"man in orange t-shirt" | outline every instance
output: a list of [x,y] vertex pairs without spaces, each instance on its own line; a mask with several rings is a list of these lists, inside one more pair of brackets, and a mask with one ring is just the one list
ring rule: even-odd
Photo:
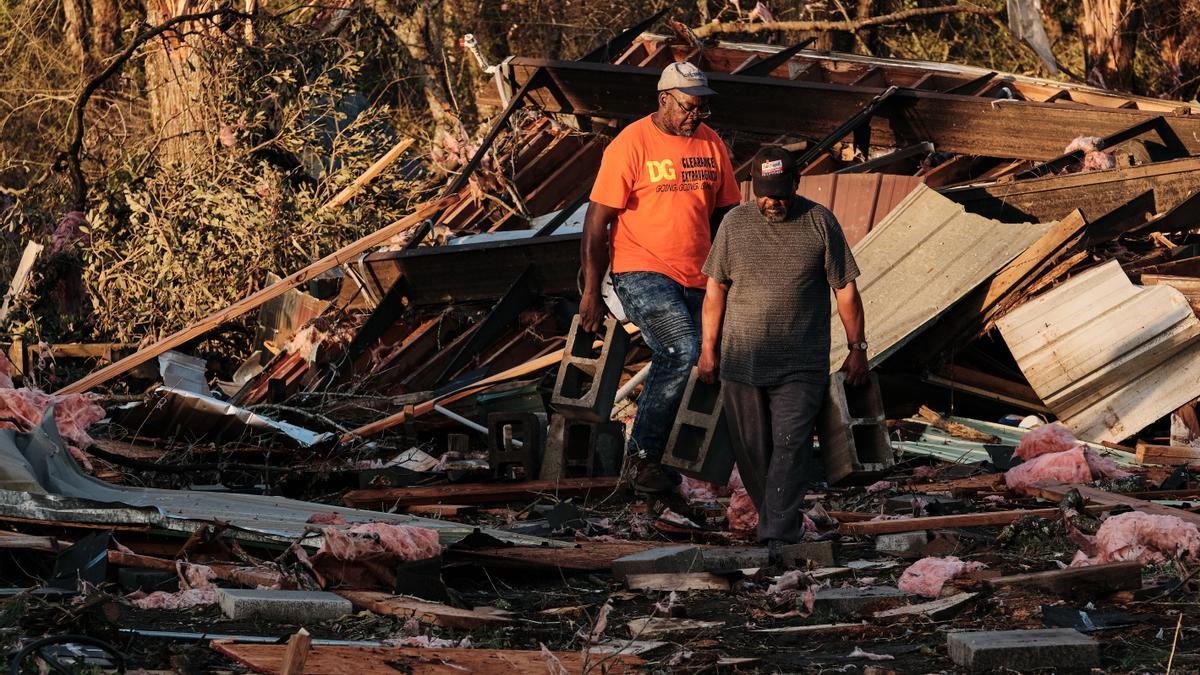
[[633,488],[647,493],[673,489],[676,481],[659,463],[691,369],[700,355],[700,315],[707,278],[701,270],[709,252],[716,227],[726,212],[741,201],[725,143],[702,120],[710,115],[705,98],[715,94],[703,73],[689,62],[676,62],[664,69],[658,84],[658,110],[628,126],[607,147],[590,197],[591,201],[585,220],[582,248],[584,288],[580,306],[581,323],[586,330],[598,331],[607,313],[600,287],[611,262],[612,284],[628,318],[639,328],[653,355],[627,448],[633,462]]

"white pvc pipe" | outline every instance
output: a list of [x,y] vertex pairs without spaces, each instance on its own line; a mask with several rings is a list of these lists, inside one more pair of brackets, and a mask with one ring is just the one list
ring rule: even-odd
[[[460,423],[470,428],[486,435],[489,431],[488,428],[439,405],[434,404],[434,410],[450,419]],[[513,447],[522,447],[523,443],[517,439],[511,439],[511,443]]]
[[615,397],[614,405],[621,403],[630,397],[634,389],[642,383],[648,375],[650,368],[650,364],[649,363],[640,370],[623,386],[618,391]]

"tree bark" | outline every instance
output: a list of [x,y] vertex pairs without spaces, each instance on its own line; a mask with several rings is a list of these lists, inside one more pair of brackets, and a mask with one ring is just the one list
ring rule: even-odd
[[[152,125],[159,137],[158,160],[167,164],[187,164],[204,155],[203,150],[210,144],[209,121],[203,101],[206,71],[195,50],[184,38],[186,30],[165,32],[157,41],[157,47],[147,54],[145,66]],[[177,14],[169,0],[146,0],[146,15],[151,24],[161,24]],[[193,32],[191,40],[198,39]]]
[[89,21],[92,11],[87,0],[63,0],[64,25],[63,30],[64,39],[81,72],[86,75],[95,71],[95,65],[92,57],[91,42],[89,34]]
[[1083,35],[1088,83],[1104,88],[1130,91],[1133,83],[1132,63],[1136,37],[1130,31],[1136,9],[1132,0],[1083,0],[1082,7],[1083,15],[1080,28]]
[[[118,25],[120,13],[118,0],[92,0],[91,13],[91,36],[93,57],[99,63],[117,51],[117,37],[120,30]],[[74,0],[65,0],[69,2]]]

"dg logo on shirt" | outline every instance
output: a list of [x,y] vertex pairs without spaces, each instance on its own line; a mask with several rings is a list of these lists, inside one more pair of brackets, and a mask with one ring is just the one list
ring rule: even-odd
[[646,163],[649,175],[649,179],[651,183],[656,183],[663,180],[674,180],[676,177],[672,159],[664,160],[647,160]]

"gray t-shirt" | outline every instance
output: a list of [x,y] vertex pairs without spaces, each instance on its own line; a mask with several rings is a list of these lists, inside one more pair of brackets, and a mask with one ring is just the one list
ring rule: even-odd
[[763,387],[827,374],[830,349],[830,289],[843,287],[859,276],[859,270],[835,217],[825,207],[797,196],[784,222],[768,223],[754,202],[736,207],[724,217],[702,272],[729,287],[722,332],[720,374],[721,378]]

